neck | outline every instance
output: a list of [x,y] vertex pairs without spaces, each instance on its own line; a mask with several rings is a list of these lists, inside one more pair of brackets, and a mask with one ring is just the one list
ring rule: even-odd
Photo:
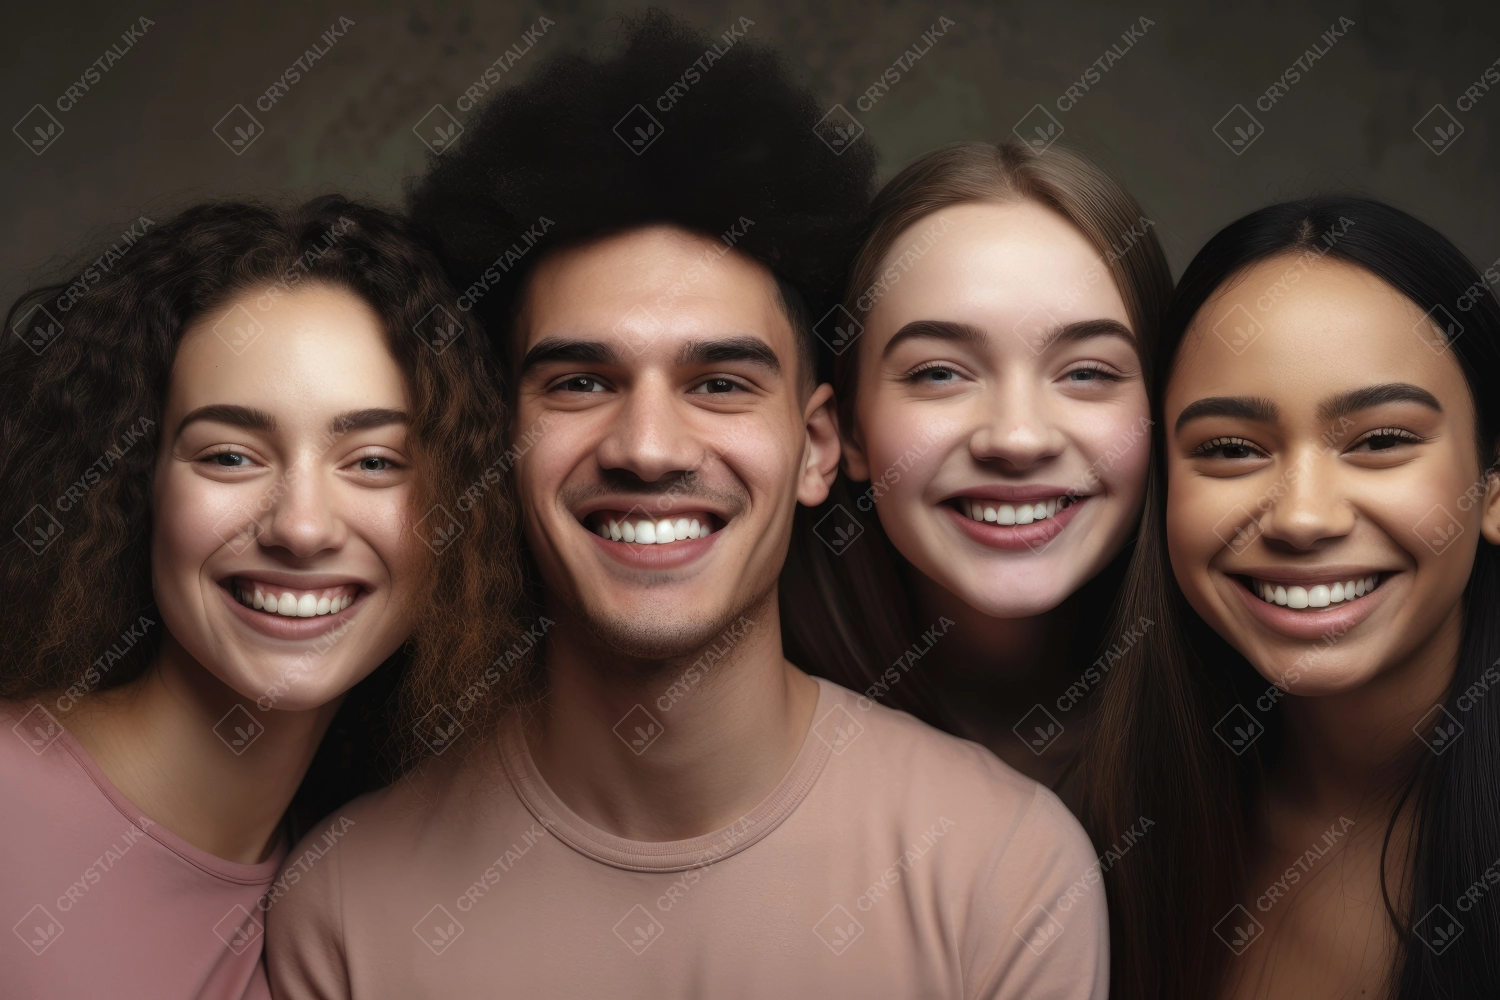
[[[954,623],[934,646],[926,667],[934,689],[952,719],[960,736],[979,742],[1017,770],[1049,786],[1054,784],[1066,768],[1082,727],[1068,725],[1057,705],[1059,697],[1074,680],[1066,655],[1068,634],[1074,616],[1069,601],[1043,614],[1019,618],[997,618],[986,615],[919,573],[916,580],[919,605],[925,621],[935,622],[945,618]],[[1039,703],[1062,724],[1062,735],[1038,755],[1013,730],[1022,720],[1049,725],[1044,716],[1026,717]]]
[[550,691],[528,740],[538,769],[554,792],[586,821],[620,837],[650,841],[682,840],[713,833],[745,815],[778,786],[798,754],[810,728],[818,694],[818,684],[783,658],[775,589],[734,618],[712,641],[681,655],[655,661],[626,656],[592,638],[588,629],[568,607],[549,605],[549,616],[567,626],[550,630],[545,655]]
[[1425,750],[1413,730],[1444,699],[1456,670],[1462,637],[1462,609],[1457,605],[1439,627],[1409,658],[1352,690],[1324,696],[1285,698],[1284,712],[1286,734],[1269,792],[1300,811],[1330,815],[1342,810],[1376,807],[1389,810],[1410,775],[1410,762]]
[[[149,819],[211,855],[245,865],[264,861],[276,846],[280,822],[340,701],[305,711],[259,710],[254,703],[230,689],[193,658],[167,632],[156,658],[141,677],[121,688],[94,696],[63,720],[105,774]],[[234,740],[233,725],[251,720],[262,730],[239,755],[215,731],[215,727]]]

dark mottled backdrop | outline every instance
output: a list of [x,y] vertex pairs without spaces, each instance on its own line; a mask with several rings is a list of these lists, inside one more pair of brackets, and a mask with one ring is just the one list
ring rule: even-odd
[[[1313,191],[1350,190],[1384,198],[1439,226],[1484,266],[1500,257],[1500,64],[1500,5],[1319,1],[1238,8],[1172,2],[1023,4],[948,0],[934,5],[856,1],[709,0],[666,4],[716,36],[748,17],[747,35],[776,42],[829,104],[848,107],[880,151],[884,177],[930,147],[955,139],[1000,139],[1040,104],[1072,142],[1112,166],[1144,203],[1178,269],[1212,230],[1259,204]],[[11,8],[3,38],[4,110],[18,132],[0,143],[3,294],[8,298],[86,243],[113,238],[141,213],[156,219],[193,200],[230,195],[300,196],[337,188],[395,204],[404,178],[422,169],[429,152],[413,129],[438,105],[463,123],[458,98],[545,16],[554,23],[501,77],[521,78],[548,54],[570,46],[602,47],[614,36],[613,16],[635,7],[595,0],[559,4],[318,0],[217,3],[32,3]],[[274,104],[264,94],[314,44],[326,50]],[[239,104],[262,126],[237,155],[214,131],[236,139]],[[859,99],[897,60],[900,79],[874,101]],[[922,39],[942,18],[954,22],[930,43]]]

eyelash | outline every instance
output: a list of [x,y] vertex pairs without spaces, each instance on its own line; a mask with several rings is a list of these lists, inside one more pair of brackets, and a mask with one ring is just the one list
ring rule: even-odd
[[1355,441],[1351,448],[1356,448],[1373,440],[1384,438],[1390,438],[1402,443],[1420,443],[1424,438],[1403,429],[1394,427],[1383,427],[1368,432]]
[[232,447],[225,447],[203,456],[198,460],[207,463],[214,463],[220,456],[233,455],[244,460],[247,464],[229,465],[220,465],[221,468],[230,469],[245,468],[252,460],[247,454]]
[[1107,366],[1099,362],[1087,361],[1082,363],[1077,367],[1069,370],[1065,375],[1070,376],[1079,371],[1089,371],[1094,373],[1099,377],[1108,381],[1121,381],[1122,376]]
[[[1254,444],[1243,438],[1222,436],[1214,438],[1199,445],[1192,453],[1193,458],[1208,458],[1213,457],[1212,452],[1225,447],[1241,447],[1256,453],[1256,457],[1262,454]],[[1219,456],[1231,460],[1227,456]]]
[[960,374],[954,365],[934,361],[925,363],[910,371],[903,377],[906,382],[914,385],[922,381],[926,381],[930,384],[941,384],[957,380],[956,379],[932,380],[924,380],[920,376],[933,371],[949,371],[956,377]]

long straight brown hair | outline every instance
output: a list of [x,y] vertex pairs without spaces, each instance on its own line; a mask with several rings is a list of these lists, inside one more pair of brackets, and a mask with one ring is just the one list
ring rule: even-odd
[[[963,141],[929,152],[900,171],[873,199],[869,232],[851,267],[843,307],[862,326],[885,287],[900,279],[904,236],[937,211],[960,204],[1034,201],[1061,215],[1089,241],[1126,305],[1147,385],[1155,382],[1150,368],[1159,325],[1172,291],[1171,273],[1153,225],[1134,198],[1108,173],[1081,154],[1056,144],[1042,152],[1011,140],[997,144]],[[793,543],[780,584],[784,647],[787,657],[847,687],[878,692],[881,701],[950,731],[954,727],[921,674],[891,667],[911,660],[906,652],[930,623],[916,622],[911,570],[884,533],[867,492],[841,474],[823,506],[797,509]],[[1081,628],[1072,636],[1069,659],[1085,665],[1093,658],[1129,552],[1128,548],[1071,599]],[[842,431],[856,436],[857,342],[831,360],[836,403]]]

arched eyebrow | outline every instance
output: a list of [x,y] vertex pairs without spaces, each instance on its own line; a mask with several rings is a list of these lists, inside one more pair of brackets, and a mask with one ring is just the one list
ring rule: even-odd
[[1387,383],[1354,390],[1334,396],[1320,404],[1318,412],[1320,419],[1331,422],[1361,410],[1393,402],[1409,402],[1418,404],[1439,413],[1443,412],[1441,405],[1432,393],[1415,385],[1407,383]]
[[[1077,341],[1102,336],[1120,337],[1135,345],[1134,334],[1123,324],[1110,318],[1099,318],[1051,326],[1041,332],[1039,336],[1026,338],[1039,355],[1059,342]],[[889,355],[898,344],[908,339],[925,338],[960,342],[978,346],[987,342],[988,334],[983,330],[970,324],[939,320],[918,320],[903,325],[887,343],[882,353],[883,357]]]
[[262,410],[235,404],[210,404],[198,408],[185,415],[176,429],[176,435],[180,436],[182,432],[189,424],[200,421],[210,421],[267,433],[273,432],[277,424],[274,416]]
[[1279,410],[1275,403],[1267,399],[1256,397],[1208,397],[1192,402],[1181,411],[1174,425],[1174,433],[1193,420],[1216,416],[1239,418],[1264,423],[1274,423],[1278,418]]
[[[278,425],[275,417],[266,411],[235,404],[210,404],[189,412],[178,425],[176,432],[179,436],[189,424],[200,421],[216,422],[266,433],[273,433]],[[409,423],[409,415],[401,410],[386,408],[368,408],[339,414],[330,420],[328,429],[336,435],[396,423]]]

